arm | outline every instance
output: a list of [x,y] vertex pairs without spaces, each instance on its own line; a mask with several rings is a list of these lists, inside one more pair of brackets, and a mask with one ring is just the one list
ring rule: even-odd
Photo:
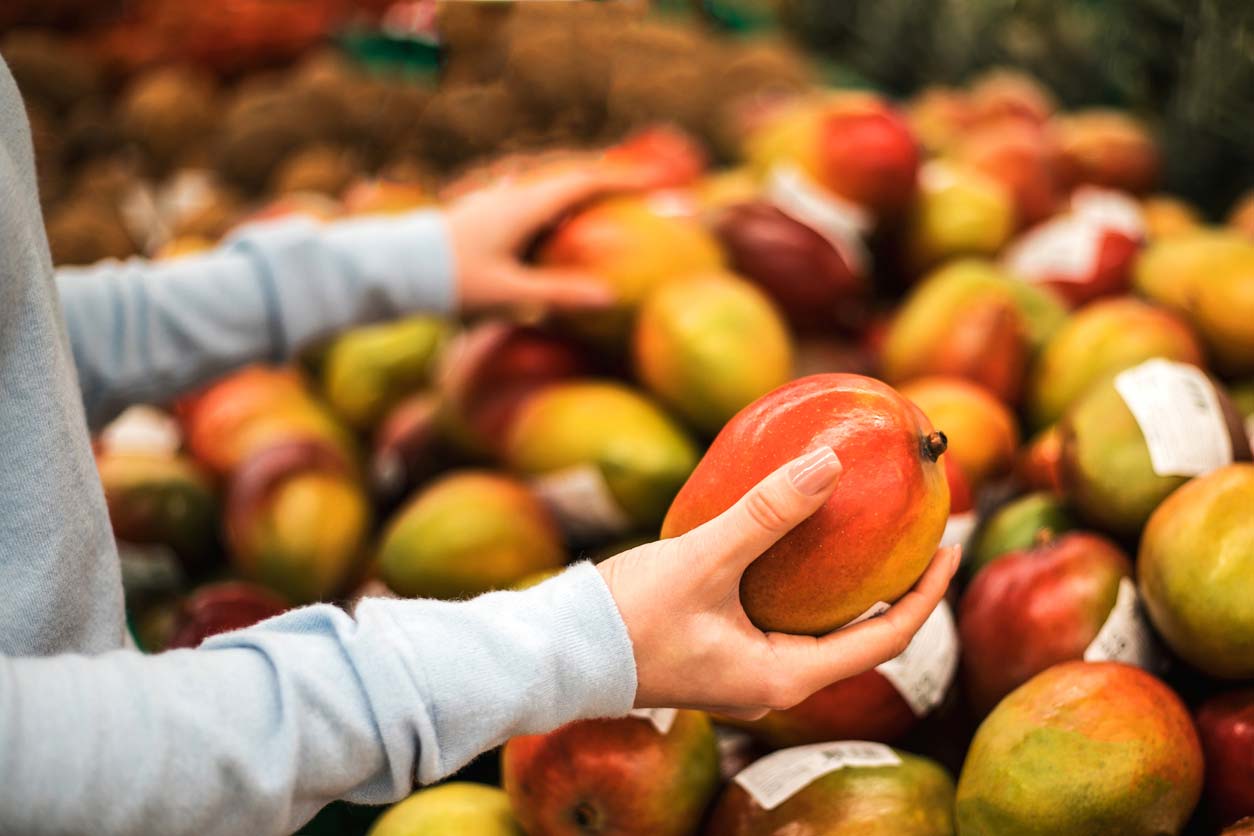
[[92,658],[75,656],[0,660],[0,831],[188,834],[289,833],[336,797],[376,805],[406,796],[415,781],[433,782],[513,735],[545,731],[573,719],[624,714],[631,706],[636,686],[631,645],[610,593],[592,566],[583,564],[532,590],[489,594],[468,602],[366,600],[351,617],[331,606],[301,608],[254,627],[208,640],[201,648],[149,656],[120,650]]
[[310,220],[298,219],[248,227],[215,251],[166,262],[108,262],[88,268],[59,270],[57,284],[90,427],[99,427],[132,402],[160,402],[247,362],[284,360],[310,344],[348,326],[419,310],[449,312],[454,306],[453,255],[443,215],[428,211],[401,216],[347,220],[321,227]]

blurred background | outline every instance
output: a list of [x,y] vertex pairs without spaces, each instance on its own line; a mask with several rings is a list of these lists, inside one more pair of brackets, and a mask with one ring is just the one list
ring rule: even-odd
[[[1161,189],[1189,198],[1212,217],[1223,216],[1254,169],[1254,5],[1236,0],[861,0],[747,0],[572,2],[436,2],[429,0],[226,0],[202,5],[166,0],[8,0],[0,10],[0,48],[26,97],[37,146],[43,197],[54,256],[62,264],[149,251],[179,232],[215,239],[244,208],[266,197],[296,192],[337,194],[358,173],[436,185],[479,161],[512,151],[605,144],[649,122],[672,121],[701,138],[717,159],[731,159],[745,102],[802,89],[814,82],[873,87],[900,98],[939,86],[967,84],[991,67],[1019,67],[1042,82],[1064,108],[1113,105],[1146,121],[1161,144]],[[187,169],[201,173],[161,196],[135,189]]]

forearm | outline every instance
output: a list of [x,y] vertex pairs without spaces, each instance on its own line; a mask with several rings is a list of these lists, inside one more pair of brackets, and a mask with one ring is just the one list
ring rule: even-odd
[[404,797],[415,781],[435,781],[512,735],[543,731],[577,718],[623,714],[634,700],[635,676],[629,640],[608,591],[593,567],[582,566],[530,591],[489,595],[465,603],[369,600],[352,617],[328,606],[306,607],[247,630],[211,639],[200,649],[147,657],[122,651],[91,658],[77,657],[4,661],[0,673],[0,831],[32,833],[275,833],[291,831],[334,798],[377,804]]
[[303,218],[246,228],[215,251],[165,262],[128,261],[60,271],[56,279],[90,425],[97,428],[132,402],[160,402],[250,361],[281,361],[322,338],[349,326],[421,310],[448,312],[454,305],[452,257],[442,216],[429,210],[398,217],[362,218],[322,226]]

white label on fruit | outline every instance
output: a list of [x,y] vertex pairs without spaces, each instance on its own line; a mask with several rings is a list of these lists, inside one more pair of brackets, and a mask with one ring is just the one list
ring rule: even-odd
[[877,601],[861,614],[838,629],[847,628],[880,615],[887,611],[891,607],[887,602]]
[[677,716],[678,710],[674,708],[653,708],[651,709],[634,709],[629,712],[628,716],[647,720],[662,736],[666,735],[672,727]]
[[155,407],[141,405],[128,408],[102,430],[100,437],[101,448],[109,452],[134,453],[148,453],[160,455],[173,455],[182,444],[182,435],[177,421],[171,416]]
[[1091,222],[1106,230],[1116,231],[1140,241],[1146,236],[1146,227],[1142,211],[1138,203],[1127,195],[1121,192],[1089,186],[1085,186],[1076,190],[1071,199],[1071,212],[1076,216]]
[[1192,365],[1155,359],[1120,373],[1114,379],[1114,385],[1135,418],[1145,438],[1154,472],[1161,476],[1197,476],[1231,463],[1233,459],[1232,443],[1215,388],[1203,372]]
[[973,510],[950,515],[939,546],[944,547],[956,545],[961,545],[965,550],[978,523],[978,516]]
[[773,809],[823,775],[845,768],[898,766],[902,761],[891,748],[882,744],[862,741],[842,741],[801,746],[782,750],[763,757],[736,775],[734,781],[740,786],[765,810]]
[[631,520],[618,504],[598,467],[592,464],[578,465],[536,477],[531,483],[534,491],[553,513],[565,533],[575,542],[590,542],[606,537],[621,535],[631,528]]
[[916,715],[922,717],[940,704],[953,681],[958,665],[958,642],[953,617],[948,604],[942,601],[913,638],[903,653],[876,668],[898,691]]
[[1154,669],[1157,659],[1153,635],[1142,611],[1134,583],[1129,577],[1123,577],[1120,582],[1115,604],[1102,627],[1085,651],[1083,659],[1090,662],[1105,661],[1121,662],[1147,669]]
[[1099,256],[1100,243],[1106,231],[1101,225],[1077,216],[1068,215],[1056,218],[1041,224],[1028,231],[1008,251],[1004,259],[1004,265],[1011,273],[1028,282],[1057,281],[1085,282],[1092,278]]
[[871,226],[871,219],[863,209],[838,197],[816,183],[797,167],[789,165],[777,165],[769,172],[765,188],[767,199],[781,211],[798,222],[817,232],[829,242],[856,273],[865,273],[869,264],[869,254],[861,237]]

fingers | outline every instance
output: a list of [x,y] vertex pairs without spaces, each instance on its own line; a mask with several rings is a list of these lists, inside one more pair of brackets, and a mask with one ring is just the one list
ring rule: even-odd
[[492,302],[497,304],[530,305],[563,310],[601,309],[611,306],[617,301],[614,291],[598,276],[581,271],[550,268],[532,268],[504,261],[495,272],[495,281],[488,283],[496,297]]
[[520,208],[517,240],[524,240],[540,228],[552,222],[565,211],[596,196],[612,192],[633,190],[648,187],[650,179],[647,173],[633,166],[603,163],[570,163],[517,181],[506,188],[513,192],[507,199]]
[[755,486],[728,510],[679,538],[676,546],[702,559],[715,560],[718,568],[738,576],[752,562],[785,534],[814,513],[831,496],[843,472],[843,466],[834,450],[826,446],[821,446],[780,467]]
[[834,682],[873,668],[901,654],[942,599],[960,561],[961,547],[956,545],[939,550],[914,587],[884,614],[820,638],[774,634],[769,635],[781,675],[794,684],[796,692],[805,695]]

